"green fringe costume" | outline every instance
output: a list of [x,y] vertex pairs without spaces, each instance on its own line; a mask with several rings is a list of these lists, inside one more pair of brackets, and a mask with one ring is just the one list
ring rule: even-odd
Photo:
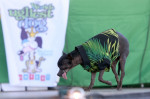
[[114,29],[110,29],[108,30],[107,30],[99,34],[88,40],[88,41],[77,47],[74,49],[78,50],[82,58],[83,63],[81,64],[83,68],[89,72],[99,72],[100,70],[104,70],[108,72],[112,63],[119,55],[119,42],[118,35],[115,31]]

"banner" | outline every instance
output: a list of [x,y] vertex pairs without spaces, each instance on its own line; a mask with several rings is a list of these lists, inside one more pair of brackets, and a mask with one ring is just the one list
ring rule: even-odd
[[6,54],[8,70],[9,80],[10,84],[16,85],[29,86],[46,86],[53,87],[57,85],[57,79],[58,81],[57,73],[58,71],[57,62],[62,53],[63,47],[64,47],[66,27],[67,25],[67,21],[69,5],[69,1],[67,0],[27,0],[23,1],[17,0],[6,0],[0,1],[1,12],[1,16],[3,32]]

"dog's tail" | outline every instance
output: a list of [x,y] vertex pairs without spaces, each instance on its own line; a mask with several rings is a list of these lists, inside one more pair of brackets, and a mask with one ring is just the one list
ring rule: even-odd
[[118,64],[118,74],[120,77],[120,72],[121,68],[120,65],[120,61]]

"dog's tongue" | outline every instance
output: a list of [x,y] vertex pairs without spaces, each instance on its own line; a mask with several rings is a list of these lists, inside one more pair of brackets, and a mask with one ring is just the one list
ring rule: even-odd
[[65,71],[62,75],[63,78],[66,79],[67,79],[66,73]]

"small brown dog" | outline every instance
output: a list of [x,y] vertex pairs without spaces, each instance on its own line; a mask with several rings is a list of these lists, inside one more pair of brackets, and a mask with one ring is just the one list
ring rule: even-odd
[[[71,52],[60,57],[59,61],[58,62],[58,66],[60,69],[57,75],[64,78],[65,79],[67,79],[67,72],[74,67],[80,64],[83,68],[89,72],[91,72],[91,82],[89,86],[86,90],[90,90],[93,87],[95,80],[96,73],[99,72],[99,76],[98,80],[109,85],[111,85],[113,84],[109,81],[107,81],[103,80],[103,75],[105,71],[109,71],[110,66],[111,67],[116,79],[117,83],[117,89],[120,90],[122,89],[122,82],[125,75],[125,69],[124,71],[126,59],[129,53],[129,44],[127,39],[121,34],[117,32],[116,32],[112,29],[110,29],[99,34],[88,40],[88,41],[77,47]],[[118,73],[117,75],[116,69],[116,65],[119,60],[119,64]],[[121,70],[121,74],[120,81],[118,75],[120,70]]]

